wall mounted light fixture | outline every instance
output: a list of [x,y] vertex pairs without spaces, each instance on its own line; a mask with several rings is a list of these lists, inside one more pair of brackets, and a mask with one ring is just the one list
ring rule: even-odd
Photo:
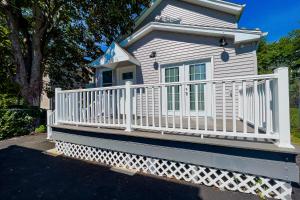
[[219,41],[220,47],[224,47],[228,45],[228,42],[227,42],[225,37],[221,38]]
[[155,58],[156,56],[156,51],[152,51],[149,57],[151,58]]

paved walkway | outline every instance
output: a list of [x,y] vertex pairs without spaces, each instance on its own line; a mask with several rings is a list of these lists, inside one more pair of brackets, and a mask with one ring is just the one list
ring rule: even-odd
[[[48,155],[42,152],[54,147],[53,143],[47,142],[45,134],[39,134],[0,141],[0,199],[10,200],[13,199],[49,199],[54,200],[61,199],[68,200],[83,199],[87,200],[91,199],[112,200],[153,200],[151,199],[177,200],[181,199],[188,200],[212,200],[216,199],[220,200],[225,199],[235,200],[246,199],[260,199],[256,196],[234,192],[221,191],[213,187],[199,186],[191,185],[150,176],[146,176],[138,174],[132,176],[116,172],[107,167],[59,156],[55,157]],[[295,187],[296,194],[293,194],[293,199],[300,199],[300,188]]]

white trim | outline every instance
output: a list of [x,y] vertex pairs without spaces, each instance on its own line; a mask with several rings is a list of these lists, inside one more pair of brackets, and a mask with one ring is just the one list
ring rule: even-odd
[[120,45],[123,47],[127,47],[145,36],[151,32],[156,30],[174,32],[179,33],[192,34],[208,36],[233,38],[235,44],[253,41],[257,41],[267,34],[262,32],[258,30],[246,30],[240,29],[222,28],[203,26],[188,25],[176,24],[165,23],[155,22],[151,22],[121,42]]
[[106,51],[105,54],[95,60],[91,63],[90,64],[91,67],[96,67],[94,68],[101,67],[105,67],[113,69],[117,67],[119,63],[126,61],[127,61],[136,65],[140,65],[140,62],[129,53],[121,47],[120,46],[120,45],[115,42],[113,42]]
[[[184,0],[182,1],[186,2],[200,6],[201,6],[216,10],[235,15],[239,19],[246,5],[244,4],[242,5],[229,2],[220,0]],[[137,19],[135,23],[135,27],[134,28],[138,27],[152,12],[162,1],[162,0],[156,0],[152,1],[150,6],[147,10],[146,8],[143,13]]]

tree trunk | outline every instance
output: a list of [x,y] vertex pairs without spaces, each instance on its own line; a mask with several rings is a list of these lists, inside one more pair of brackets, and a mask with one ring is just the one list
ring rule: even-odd
[[35,23],[32,35],[32,46],[28,44],[27,49],[28,55],[32,55],[32,57],[25,59],[25,56],[22,50],[20,41],[22,41],[22,38],[19,38],[19,23],[18,18],[14,14],[11,7],[9,7],[5,10],[7,18],[7,22],[10,32],[9,39],[11,40],[14,59],[15,63],[17,67],[15,79],[15,82],[20,85],[21,89],[21,94],[25,99],[31,106],[40,106],[40,98],[42,90],[42,73],[43,75],[42,66],[43,55],[42,52],[42,38],[48,25],[44,15],[38,6],[33,9],[33,13],[36,19],[39,19]]

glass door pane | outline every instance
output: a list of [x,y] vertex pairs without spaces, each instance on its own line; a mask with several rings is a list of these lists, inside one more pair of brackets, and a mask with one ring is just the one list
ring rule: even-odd
[[[204,111],[205,107],[204,96],[204,85],[206,84],[200,83],[202,84],[198,84],[198,91],[196,91],[196,87],[195,85],[190,85],[190,109],[191,111],[195,111],[196,109],[196,92],[198,93],[198,111]],[[199,80],[205,80],[206,78],[206,65],[204,64],[192,64],[194,65],[189,65],[189,77],[190,81]]]
[[[175,96],[175,110],[179,110],[180,102],[179,103],[180,99],[179,86],[168,86],[167,89],[167,102],[168,110],[173,110],[173,97],[172,90],[174,90]],[[165,81],[166,83],[175,82],[179,82],[179,67],[171,67],[165,69]],[[175,89],[172,89],[173,88]]]
[[112,70],[108,70],[110,71],[103,71],[102,74],[102,86],[104,87],[108,87],[113,85],[112,82]]

